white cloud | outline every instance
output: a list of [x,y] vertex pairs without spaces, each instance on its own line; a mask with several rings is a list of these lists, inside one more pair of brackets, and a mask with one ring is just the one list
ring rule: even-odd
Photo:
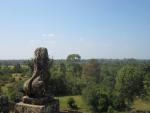
[[54,37],[56,35],[53,33],[44,33],[43,32],[42,37]]
[[42,37],[46,37],[48,35],[46,34],[42,34]]
[[50,33],[49,32],[48,37],[54,37],[56,35],[54,33]]
[[36,39],[33,39],[29,40],[29,43],[32,45],[44,45],[42,46],[46,45],[50,45],[48,44],[52,45],[56,43],[57,41],[56,37],[55,39],[55,34],[53,33],[44,33],[40,35],[42,36]]
[[29,40],[30,44],[33,45],[41,45],[54,44],[56,43],[56,40],[48,39],[43,39],[45,40],[41,39],[37,39],[33,40]]
[[42,42],[42,40],[38,40],[37,39],[33,40],[29,40],[30,44],[34,44],[32,45],[37,44],[38,44]]

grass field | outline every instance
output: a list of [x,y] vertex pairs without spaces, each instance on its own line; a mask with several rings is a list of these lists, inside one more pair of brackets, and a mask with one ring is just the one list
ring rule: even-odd
[[[68,109],[67,103],[68,99],[72,97],[72,99],[73,97],[75,101],[79,108],[79,110],[85,113],[90,113],[90,110],[89,110],[87,105],[86,104],[83,100],[81,96],[79,95],[77,96],[71,96],[57,97],[58,100],[59,98],[60,104],[60,109],[63,110]],[[142,99],[138,99],[134,101],[132,108],[136,109],[134,110],[150,111],[150,101],[140,100]]]
[[136,110],[149,111],[150,111],[150,101],[143,100],[139,99],[138,98],[135,102],[134,100],[134,103],[132,107]]
[[81,96],[66,96],[64,97],[57,97],[55,98],[59,99],[60,103],[60,109],[63,110],[69,109],[67,105],[67,102],[69,98],[74,98],[75,101],[80,111],[84,112],[85,113],[89,113],[90,111],[88,108],[88,107],[84,101],[83,100]]

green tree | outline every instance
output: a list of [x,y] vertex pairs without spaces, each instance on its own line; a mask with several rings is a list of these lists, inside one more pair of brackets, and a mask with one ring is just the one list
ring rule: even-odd
[[81,58],[82,57],[78,54],[70,54],[69,56],[68,54],[67,61],[72,62],[80,62]]
[[72,95],[74,95],[81,94],[83,83],[82,85],[82,81],[81,77],[82,73],[81,58],[80,55],[76,54],[72,54],[68,55],[68,56],[66,60],[66,75],[67,85],[69,90]]
[[65,76],[66,76],[66,67],[64,63],[60,63],[59,67],[59,71],[60,75]]
[[53,63],[52,67],[51,65],[51,71],[50,69],[51,73],[51,79],[49,83],[50,83],[49,86],[50,84],[51,93],[56,96],[61,96],[69,94],[69,90],[68,92],[69,89],[67,85],[66,72],[66,67],[64,63],[57,63],[59,64]]
[[144,78],[144,82],[143,80],[144,84],[145,96],[148,97],[150,97],[150,73],[146,73],[148,74],[145,74]]
[[105,88],[106,86],[109,93],[110,91],[110,93],[114,91],[115,83],[115,79],[116,73],[118,69],[117,66],[105,64],[101,65],[101,72],[100,73],[101,77],[100,78],[101,84],[105,85]]
[[29,68],[29,75],[31,75],[32,74],[34,70],[34,66],[33,59],[30,60],[29,61],[28,59],[27,64]]
[[109,106],[108,109],[107,113],[114,113],[114,110],[112,106]]
[[89,86],[86,86],[88,87],[84,89],[83,93],[83,97],[84,99],[87,103],[92,111],[96,113],[105,112],[107,112],[108,108],[110,104],[110,99],[109,99],[107,94],[104,89],[100,86],[95,84]]
[[130,65],[126,66],[125,66],[118,71],[116,78],[116,83],[115,87],[117,92],[117,96],[118,94],[120,98],[123,98],[127,100],[128,104],[132,102],[135,96],[140,96],[143,92],[144,87],[143,82],[143,74],[141,70],[137,67],[133,66],[128,66]]
[[127,108],[124,98],[118,97],[120,96],[113,95],[111,98],[112,105],[113,109],[115,109],[117,111],[123,111]]
[[20,64],[16,64],[13,69],[15,73],[21,73],[22,72],[22,68]]
[[12,83],[6,84],[6,85],[2,87],[2,93],[7,96],[8,96],[9,100],[14,102],[15,101],[21,100],[20,99],[23,95],[22,91],[21,93],[23,85],[22,82],[17,82],[19,83]]
[[75,77],[81,77],[82,72],[82,68],[80,64],[81,59],[80,55],[76,54],[72,54],[68,55],[66,62],[67,60],[67,69],[68,75],[71,75]]
[[86,77],[89,78],[93,78],[96,83],[99,83],[100,81],[100,66],[97,60],[96,59],[92,59],[90,60],[84,65],[83,70],[83,75],[86,79]]
[[149,96],[150,98],[150,65],[145,65],[144,67],[143,65],[144,77],[144,82],[143,80],[144,86],[144,92],[145,92],[144,96],[146,99],[150,99]]

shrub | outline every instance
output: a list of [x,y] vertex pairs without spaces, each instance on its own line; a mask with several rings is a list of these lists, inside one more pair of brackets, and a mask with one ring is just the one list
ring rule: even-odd
[[125,103],[125,100],[123,98],[119,97],[114,97],[112,101],[112,105],[115,110],[120,111],[124,111],[127,107]]
[[109,106],[107,112],[108,113],[114,113],[114,110],[112,106]]
[[69,108],[72,109],[77,110],[78,108],[76,103],[74,99],[73,98],[69,98],[67,103]]
[[2,87],[2,93],[7,96],[8,96],[9,100],[13,102],[20,99],[23,95],[22,91],[21,93],[20,91],[22,87],[22,85],[17,83],[10,83],[6,84],[6,85]]
[[108,108],[108,107],[110,104],[110,99],[109,99],[107,94],[102,87],[101,87],[97,85],[91,85],[93,86],[88,86],[83,92],[83,97],[89,106],[92,111],[96,113],[103,112],[107,112]]

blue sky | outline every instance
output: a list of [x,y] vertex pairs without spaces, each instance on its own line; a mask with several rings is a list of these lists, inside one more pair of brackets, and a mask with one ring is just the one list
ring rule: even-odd
[[68,54],[75,53],[80,54],[82,58],[131,58],[146,59],[150,59],[150,5],[150,0],[1,0],[0,3],[0,59],[25,59],[33,57],[33,53],[36,47],[47,47],[49,52],[49,56],[55,59],[66,58]]

